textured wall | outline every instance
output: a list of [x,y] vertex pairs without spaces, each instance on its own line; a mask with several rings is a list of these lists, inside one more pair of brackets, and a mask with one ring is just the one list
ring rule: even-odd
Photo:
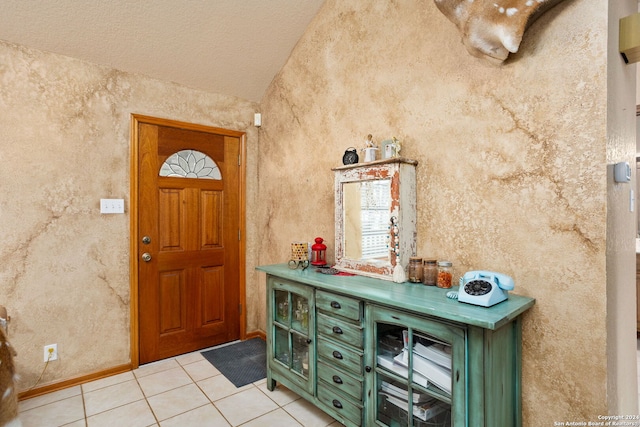
[[524,425],[553,425],[553,421],[592,420],[607,411],[606,302],[607,126],[607,0],[567,0],[542,16],[526,33],[519,52],[500,67],[490,66],[467,54],[454,27],[431,2],[404,0],[384,2],[328,0],[265,95],[261,108],[265,119],[260,138],[259,189],[261,263],[286,262],[289,242],[321,236],[331,241],[334,233],[333,175],[330,169],[340,164],[343,151],[350,146],[361,147],[368,132],[379,142],[396,135],[403,142],[402,155],[418,160],[418,255],[452,259],[458,275],[470,269],[496,270],[514,276],[517,293],[537,298],[536,306],[525,316],[523,369]]
[[[232,98],[195,91],[177,85],[128,74],[67,58],[0,42],[0,237],[0,302],[8,308],[12,317],[9,336],[20,353],[16,360],[23,390],[33,385],[43,368],[43,345],[58,343],[59,361],[49,365],[41,383],[58,381],[127,363],[130,359],[129,310],[129,194],[130,114],[135,113],[215,126],[247,132],[248,158],[248,236],[255,236],[253,209],[256,169],[255,149],[257,131],[251,124],[257,104]],[[126,215],[100,215],[99,198],[125,198]],[[248,239],[248,253],[251,258],[255,244]],[[249,292],[250,307],[258,304]],[[255,321],[248,330],[257,328]]]
[[[634,297],[636,288],[635,257],[635,240],[637,209],[630,209],[629,201],[633,196],[631,185],[616,183],[612,178],[612,169],[611,165],[608,169],[609,178],[607,182],[607,253],[606,258],[607,280],[606,298],[607,316],[607,398],[611,414],[632,413],[639,414],[637,405],[639,400],[636,382],[628,379],[636,377],[638,361],[624,356],[637,351],[636,301]],[[631,15],[637,10],[638,4],[634,1],[609,0],[608,20],[609,24],[608,49],[609,60],[607,74],[607,165],[625,161],[635,165],[636,142],[635,121],[635,87],[636,66],[625,64],[619,52],[618,37],[618,25],[620,18]]]

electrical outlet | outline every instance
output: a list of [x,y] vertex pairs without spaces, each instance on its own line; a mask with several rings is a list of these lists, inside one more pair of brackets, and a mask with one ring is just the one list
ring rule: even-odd
[[58,356],[58,353],[57,344],[52,344],[44,346],[44,362],[57,360]]

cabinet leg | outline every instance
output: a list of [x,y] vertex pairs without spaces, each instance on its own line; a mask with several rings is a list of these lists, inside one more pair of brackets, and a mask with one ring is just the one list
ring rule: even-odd
[[272,379],[270,375],[268,375],[267,378],[267,387],[269,391],[273,391],[276,387],[276,380]]

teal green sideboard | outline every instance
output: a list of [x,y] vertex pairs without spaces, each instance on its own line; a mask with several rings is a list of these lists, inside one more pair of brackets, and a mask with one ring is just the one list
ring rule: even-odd
[[535,304],[532,298],[511,294],[508,300],[488,308],[461,303],[446,297],[447,290],[411,283],[397,283],[360,276],[334,276],[318,273],[313,268],[292,270],[284,264],[257,267],[267,275],[267,387],[272,390],[280,383],[314,404],[347,426],[429,427],[434,426],[474,427],[521,426],[521,315]]

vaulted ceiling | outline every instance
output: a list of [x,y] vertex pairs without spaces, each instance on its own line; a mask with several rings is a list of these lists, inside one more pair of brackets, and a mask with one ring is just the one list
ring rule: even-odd
[[3,0],[0,9],[0,40],[23,45],[88,61],[124,71],[143,74],[155,78],[210,92],[233,96],[253,101],[259,101],[273,78],[285,63],[295,45],[325,0],[120,0],[98,1],[66,0]]

